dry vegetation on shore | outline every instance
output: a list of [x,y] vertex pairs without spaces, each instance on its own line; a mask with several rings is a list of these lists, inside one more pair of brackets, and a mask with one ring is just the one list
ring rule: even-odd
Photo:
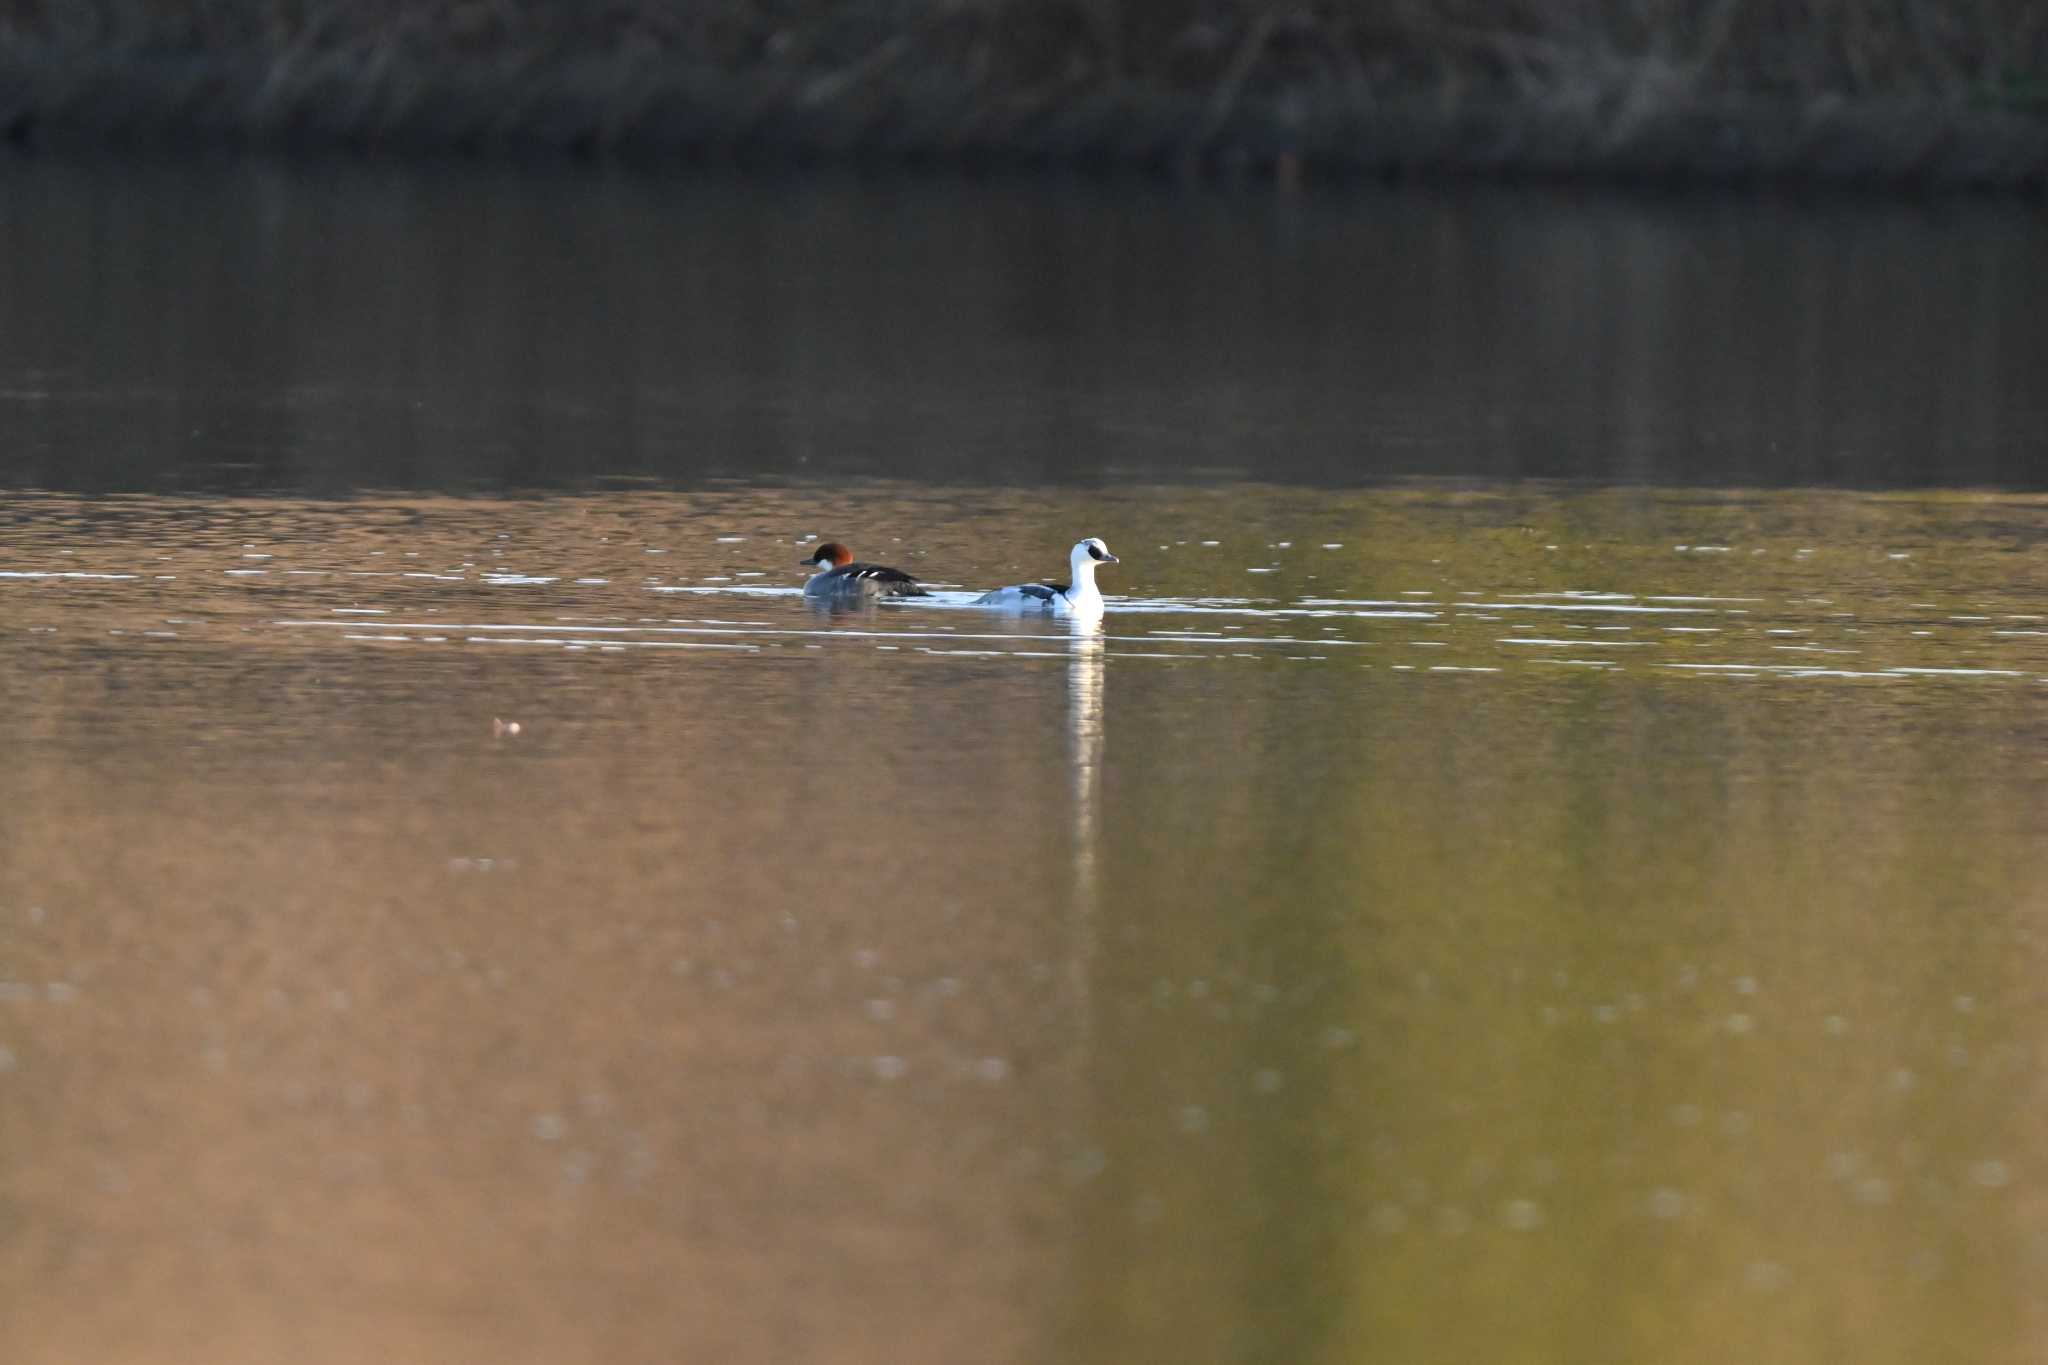
[[1452,171],[2042,186],[2048,183],[2048,5],[2038,0],[1505,0],[1321,0],[553,0],[0,0],[0,125],[16,139],[200,139],[262,144],[688,150],[772,157],[851,153],[949,160],[1080,161],[1183,169]]

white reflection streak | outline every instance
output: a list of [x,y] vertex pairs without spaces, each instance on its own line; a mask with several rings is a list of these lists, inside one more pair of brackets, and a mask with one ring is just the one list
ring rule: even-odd
[[1099,792],[1104,729],[1105,644],[1100,619],[1074,622],[1069,659],[1068,733],[1070,753],[1075,935],[1072,970],[1076,1012],[1085,1044],[1091,1028],[1090,985],[1095,948],[1100,826]]

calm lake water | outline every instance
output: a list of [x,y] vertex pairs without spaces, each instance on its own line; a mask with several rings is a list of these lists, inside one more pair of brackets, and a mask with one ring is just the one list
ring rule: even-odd
[[[1421,1362],[2036,1361],[2048,1325],[2048,408],[2048,233],[2026,207],[1622,201],[1425,191],[1238,198],[1137,188],[486,170],[0,163],[0,1357],[13,1361],[1170,1361]],[[972,590],[1057,572],[1083,533],[1116,550],[1101,629],[992,617],[961,605]],[[816,536],[930,579],[935,598],[832,615],[797,593]]]

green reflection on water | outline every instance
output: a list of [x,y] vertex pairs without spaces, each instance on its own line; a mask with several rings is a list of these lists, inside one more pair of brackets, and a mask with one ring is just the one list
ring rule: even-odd
[[[2036,1091],[2043,775],[2039,686],[1753,688],[1669,672],[1436,677],[1389,674],[1383,665],[1330,679],[1270,668],[1229,685],[1128,672],[1111,678],[1107,917],[1091,1091],[1100,1155],[1075,1196],[1086,1226],[1069,1338],[1088,1359],[1441,1360],[2011,1359],[2037,1316],[2041,1216],[2014,1188],[2042,1156],[2027,1110]],[[1347,542],[1369,581],[1449,592],[1474,581],[1525,593],[1596,587],[1751,598],[1767,613],[1791,597],[1824,592],[1862,616],[1859,645],[1893,660],[2031,671],[2039,653],[1943,637],[1948,618],[2039,607],[2038,506],[1975,501],[1401,497],[1331,511],[1310,533]],[[1546,538],[1589,535],[1547,573],[1516,522],[1527,516]],[[1668,537],[1734,542],[1704,573]],[[1183,592],[1205,576],[1182,549],[1168,572]]]

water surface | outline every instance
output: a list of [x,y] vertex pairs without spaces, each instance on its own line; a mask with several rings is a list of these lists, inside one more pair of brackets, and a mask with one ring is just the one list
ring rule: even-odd
[[[1775,1361],[2032,1361],[2048,1324],[2042,1073],[2048,670],[2044,239],[2023,209],[1416,194],[1243,200],[1104,189],[200,164],[113,167],[0,160],[0,968],[0,1355],[8,1360]],[[1099,631],[971,611],[974,590],[1055,572],[1083,533],[1117,550]],[[934,598],[835,615],[803,601],[797,562],[821,536],[929,579]]]
[[494,500],[11,499],[0,535],[7,732],[0,1138],[10,1230],[0,1245],[16,1358],[479,1358],[1637,1359],[2027,1357],[2044,1254],[2037,1091],[2048,579],[2036,498],[1404,488],[1336,495],[1271,486],[971,498],[879,485],[860,494],[873,550],[941,583],[978,587],[1047,566],[1082,517],[1123,556],[1099,634],[926,603],[821,615],[795,593],[803,537],[840,529],[815,489]]

